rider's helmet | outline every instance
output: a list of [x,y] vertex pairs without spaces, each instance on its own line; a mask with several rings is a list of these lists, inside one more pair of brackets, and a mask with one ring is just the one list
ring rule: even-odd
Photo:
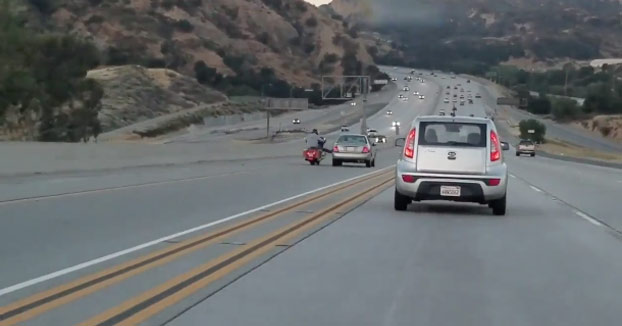
[[313,129],[312,132],[313,133],[317,135],[318,135],[318,130],[317,129]]

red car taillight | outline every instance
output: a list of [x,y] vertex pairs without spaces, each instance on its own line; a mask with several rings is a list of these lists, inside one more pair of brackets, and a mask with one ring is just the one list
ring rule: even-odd
[[339,150],[338,146],[334,146],[333,148],[333,152],[339,152]]
[[414,146],[416,133],[416,129],[414,127],[409,133],[406,139],[404,150],[404,156],[408,157],[409,158],[414,158]]
[[362,153],[369,153],[369,147],[365,146],[364,146],[362,150]]
[[501,156],[501,149],[499,141],[497,134],[493,131],[491,131],[490,134],[491,148],[490,155],[490,159],[492,162],[500,160]]
[[501,183],[501,179],[489,179],[488,181],[488,185],[491,186],[497,186]]

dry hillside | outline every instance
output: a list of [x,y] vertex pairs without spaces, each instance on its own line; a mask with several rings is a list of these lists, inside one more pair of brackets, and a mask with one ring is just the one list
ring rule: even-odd
[[89,71],[87,77],[97,80],[103,86],[104,94],[102,101],[102,106],[98,116],[104,132],[141,121],[207,104],[226,101],[227,99],[223,94],[200,85],[194,79],[166,69],[147,69],[139,66],[132,65],[103,68]]
[[[327,54],[335,54],[339,60],[349,50],[364,66],[374,63],[362,42],[351,37],[343,23],[302,0],[135,0],[113,1],[91,0],[56,0],[52,8],[45,10],[32,10],[39,19],[34,19],[42,28],[73,32],[93,40],[107,55],[107,64],[117,64],[143,62],[149,66],[163,66],[192,76],[194,63],[200,60],[224,75],[234,75],[242,67],[257,71],[265,67],[272,69],[277,77],[300,86],[306,86],[316,81],[321,73],[319,65]],[[323,62],[323,72],[342,73],[341,61],[330,60]]]

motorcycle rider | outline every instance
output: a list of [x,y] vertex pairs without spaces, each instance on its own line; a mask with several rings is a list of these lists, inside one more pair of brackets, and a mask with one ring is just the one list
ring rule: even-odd
[[306,136],[305,140],[308,147],[309,148],[318,148],[323,150],[324,140],[322,139],[324,138],[319,136],[319,133],[317,129],[313,129],[311,133]]

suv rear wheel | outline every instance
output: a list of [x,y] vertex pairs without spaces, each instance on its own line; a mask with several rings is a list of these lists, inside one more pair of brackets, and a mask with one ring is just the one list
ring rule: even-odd
[[404,211],[406,210],[408,205],[411,201],[410,198],[401,194],[395,188],[394,197],[394,209],[398,211]]
[[506,213],[506,198],[507,194],[505,196],[499,199],[491,201],[488,206],[491,207],[494,215],[500,215],[498,216],[505,215]]

